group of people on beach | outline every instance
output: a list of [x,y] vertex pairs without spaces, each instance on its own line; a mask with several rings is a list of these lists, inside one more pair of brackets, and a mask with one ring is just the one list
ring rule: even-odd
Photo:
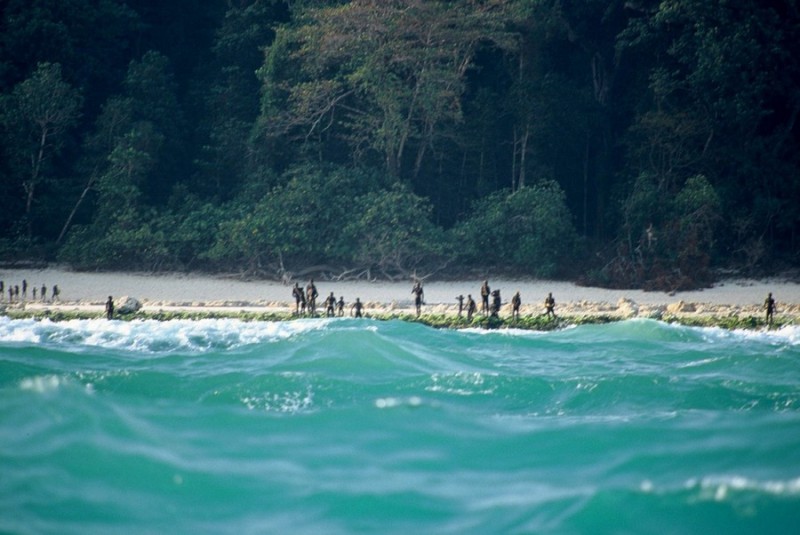
[[[317,312],[317,301],[319,293],[312,278],[304,289],[297,282],[292,289],[292,295],[295,300],[295,314],[316,316]],[[498,317],[502,303],[500,289],[491,290],[486,279],[480,289],[482,304],[481,312],[486,316]],[[345,313],[345,301],[343,295],[337,299],[332,291],[323,302],[326,317],[342,317]],[[477,311],[477,305],[471,294],[467,294],[466,303],[463,295],[457,296],[458,308],[458,316],[462,317],[466,311],[467,321],[472,321],[473,317]],[[417,317],[421,316],[422,307],[425,303],[423,284],[419,281],[415,281],[411,292],[414,297],[415,312]],[[550,292],[544,301],[545,316],[556,320],[555,307],[555,300]],[[518,290],[512,298],[512,319],[519,320],[522,299]],[[364,304],[357,298],[350,308],[350,315],[354,317],[363,317]]]
[[[316,304],[319,293],[312,278],[304,289],[296,282],[291,293],[296,301],[295,315],[317,315]],[[481,307],[480,311],[485,316],[498,318],[503,304],[500,289],[491,289],[488,280],[484,280],[480,288]],[[324,301],[325,315],[329,317],[342,317],[345,313],[345,301],[343,296],[337,298],[332,291]],[[466,319],[471,322],[478,309],[477,303],[469,293],[466,298],[462,294],[455,297],[458,304],[458,316],[462,318],[466,312]],[[421,316],[422,307],[425,303],[423,284],[419,281],[415,281],[411,291],[414,301],[415,312],[417,317]],[[555,310],[556,303],[553,295],[550,291],[543,301],[544,310],[543,315],[552,320],[558,319]],[[765,322],[771,326],[773,322],[776,305],[771,292],[764,302],[764,308],[766,312]],[[511,299],[511,320],[519,320],[522,300],[518,290]],[[363,317],[364,304],[357,298],[350,308],[350,314],[354,317]]]
[[[491,290],[488,280],[484,280],[480,289],[481,303],[481,313],[495,318],[499,317],[499,313],[503,303],[502,302],[501,293],[499,289]],[[464,301],[464,296],[460,295],[456,297],[458,304],[458,314],[460,318],[466,309],[467,321],[472,321],[473,316],[477,310],[477,306],[471,294],[468,294],[465,306]],[[556,319],[555,308],[555,300],[550,292],[544,301],[544,315],[552,319]],[[512,308],[511,316],[513,320],[518,320],[520,316],[520,309],[522,301],[520,293],[518,290],[512,298],[511,302]]]
[[[304,289],[296,282],[291,292],[296,302],[295,315],[316,315],[319,292],[312,278]],[[497,318],[503,303],[499,289],[491,290],[488,280],[484,280],[480,288],[481,310],[482,315]],[[23,279],[20,285],[7,285],[0,279],[0,302],[7,300],[11,304],[27,301],[29,286],[27,280]],[[322,302],[327,317],[344,316],[346,303],[343,296],[337,298],[332,291]],[[33,301],[48,302],[59,302],[60,290],[58,285],[52,285],[50,297],[48,297],[48,287],[43,283],[40,288],[35,285],[30,286]],[[458,316],[462,317],[466,313],[467,320],[471,322],[479,307],[470,293],[466,298],[462,295],[455,297],[458,304]],[[412,288],[416,316],[420,316],[424,303],[424,291],[421,281],[416,281]],[[764,302],[763,308],[766,314],[765,321],[770,327],[773,323],[777,305],[771,291]],[[522,300],[518,290],[511,299],[511,319],[519,320]],[[555,300],[551,292],[544,300],[544,315],[551,319],[556,319],[555,308]],[[350,315],[358,318],[363,317],[364,304],[358,297],[350,307]],[[111,319],[115,314],[113,299],[110,295],[105,305],[106,318]]]
[[[313,279],[311,279],[305,289],[301,288],[296,282],[291,293],[295,299],[296,304],[295,315],[302,315],[309,314],[313,316],[316,315],[317,305],[317,300],[319,293]],[[344,315],[345,303],[343,296],[336,299],[334,292],[331,292],[329,296],[323,302],[326,316],[331,317],[337,316],[341,317]],[[355,317],[362,317],[364,305],[358,297],[350,308],[351,315]]]
[[[29,285],[26,279],[23,279],[21,285],[13,284],[9,284],[7,289],[4,281],[0,279],[0,302],[4,301],[7,294],[8,298],[7,303],[20,303],[28,300],[28,293]],[[60,292],[58,285],[53,285],[50,299],[47,294],[48,289],[46,285],[42,283],[41,287],[34,285],[31,286],[33,301],[50,302],[48,301],[56,302],[59,300]]]

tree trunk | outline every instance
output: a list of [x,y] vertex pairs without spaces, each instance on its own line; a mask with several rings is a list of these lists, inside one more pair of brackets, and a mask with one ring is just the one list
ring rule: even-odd
[[517,128],[515,126],[513,130],[512,151],[512,158],[511,181],[511,188],[512,192],[515,191],[517,175],[517,163],[518,145],[519,145]]
[[74,217],[83,201],[93,185],[95,178],[95,174],[92,174],[86,186],[83,190],[79,198],[75,204],[64,225],[56,241],[57,244],[60,244],[69,228]]
[[522,137],[521,143],[520,156],[520,166],[518,182],[518,189],[522,189],[526,187],[526,162],[527,144],[529,139],[530,129],[529,124],[526,124],[525,131]]
[[29,237],[33,235],[32,223],[30,215],[34,196],[37,183],[38,183],[42,164],[45,158],[45,150],[49,132],[47,128],[43,126],[38,149],[36,156],[33,158],[30,179],[27,184],[23,184],[26,195],[26,217]]
[[590,136],[587,134],[584,157],[583,168],[583,234],[588,236],[588,200],[589,195],[588,188],[589,190],[590,151]]

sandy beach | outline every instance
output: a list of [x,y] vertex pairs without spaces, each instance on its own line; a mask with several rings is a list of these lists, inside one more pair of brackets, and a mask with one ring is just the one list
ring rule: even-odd
[[[145,312],[189,309],[238,311],[293,310],[292,286],[273,281],[246,281],[231,277],[188,274],[100,273],[76,272],[57,267],[42,269],[0,269],[0,278],[5,286],[0,306],[37,310],[44,309],[101,311],[108,295],[118,299],[126,295],[137,299]],[[784,278],[758,280],[726,279],[704,290],[672,293],[617,290],[578,286],[569,282],[541,280],[507,280],[489,278],[491,289],[500,289],[504,304],[519,290],[522,298],[521,314],[539,314],[543,311],[542,302],[550,291],[557,301],[556,312],[569,315],[592,314],[651,317],[660,313],[710,315],[761,315],[766,294],[771,291],[777,302],[778,315],[800,317],[800,283]],[[321,301],[332,292],[337,298],[343,296],[348,306],[357,297],[366,303],[367,312],[405,311],[413,309],[412,282],[325,281],[316,280]],[[457,313],[457,296],[471,294],[478,303],[481,280],[455,281],[433,281],[424,283],[425,301],[424,311],[430,313]],[[28,284],[27,296],[9,304],[8,285],[21,286],[24,279]],[[58,285],[61,295],[57,304],[49,301],[53,285]],[[47,302],[41,302],[41,285],[47,286]],[[308,280],[297,280],[302,288]],[[36,299],[32,298],[34,286],[37,290]]]

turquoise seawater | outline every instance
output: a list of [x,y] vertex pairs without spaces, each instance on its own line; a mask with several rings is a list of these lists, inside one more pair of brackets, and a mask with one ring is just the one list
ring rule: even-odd
[[800,533],[800,328],[760,333],[691,328],[638,320],[550,332],[437,330],[413,323],[344,319],[262,323],[231,320],[122,322],[94,320],[57,323],[0,318],[0,532],[18,534],[349,533],[757,534]]

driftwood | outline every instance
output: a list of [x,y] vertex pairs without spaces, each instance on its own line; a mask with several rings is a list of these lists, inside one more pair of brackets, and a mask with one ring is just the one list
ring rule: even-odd
[[288,285],[293,283],[297,280],[304,280],[310,276],[318,280],[339,282],[346,281],[363,281],[374,282],[378,280],[386,280],[392,282],[409,280],[423,282],[447,267],[449,261],[422,274],[418,273],[416,269],[412,271],[396,266],[391,269],[387,267],[380,267],[376,269],[372,266],[341,267],[337,268],[333,266],[325,264],[306,267],[302,269],[294,271],[276,269],[274,272],[282,283]]

